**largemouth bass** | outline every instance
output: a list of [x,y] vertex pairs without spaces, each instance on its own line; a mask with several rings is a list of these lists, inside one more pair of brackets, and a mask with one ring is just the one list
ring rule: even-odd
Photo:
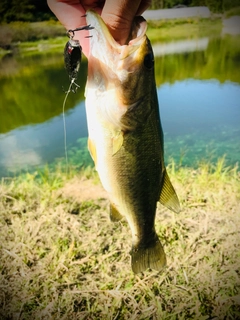
[[132,246],[131,259],[133,273],[141,272],[148,268],[160,270],[166,265],[166,259],[164,251],[155,230],[155,221],[156,205],[159,201],[168,208],[176,212],[180,210],[179,201],[170,181],[164,164],[163,149],[163,134],[160,119],[154,72],[154,57],[150,42],[146,35],[147,23],[142,17],[136,17],[133,23],[131,34],[128,45],[120,45],[113,38],[101,17],[92,11],[87,11],[87,21],[94,29],[91,34],[90,43],[90,54],[88,58],[88,77],[85,94],[86,98],[86,110],[89,135],[88,146],[103,186],[109,195],[110,203],[110,217],[113,222],[125,217],[130,227],[132,234]]

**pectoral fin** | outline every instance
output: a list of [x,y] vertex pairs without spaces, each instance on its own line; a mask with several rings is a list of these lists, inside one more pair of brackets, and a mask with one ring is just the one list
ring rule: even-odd
[[166,170],[165,169],[164,173],[162,191],[161,189],[160,199],[160,203],[167,207],[169,209],[177,213],[181,211],[180,206],[178,198],[176,193],[171,183]]
[[120,131],[117,135],[112,138],[112,155],[113,155],[118,152],[121,147],[123,143],[123,133],[121,132]]
[[92,141],[89,137],[88,139],[88,149],[93,160],[95,164],[96,167],[97,165],[97,154],[95,145],[93,141],[93,139]]
[[116,222],[122,219],[122,216],[116,208],[114,204],[111,203],[110,206],[110,219],[112,222]]

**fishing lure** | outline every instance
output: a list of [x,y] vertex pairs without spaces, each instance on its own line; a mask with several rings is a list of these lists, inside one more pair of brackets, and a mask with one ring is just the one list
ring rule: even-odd
[[[63,104],[63,115],[64,137],[64,143],[66,163],[67,169],[68,167],[68,160],[67,149],[66,132],[65,111],[65,107],[66,101],[68,96],[71,91],[75,93],[78,87],[79,88],[80,87],[76,82],[78,75],[80,67],[82,56],[82,48],[79,41],[74,39],[75,33],[77,31],[86,30],[90,30],[94,28],[89,25],[85,25],[87,26],[80,27],[73,30],[71,30],[71,29],[67,31],[68,36],[70,39],[66,44],[64,50],[64,59],[65,67],[69,76],[70,82],[70,84],[65,97]],[[75,85],[75,88],[73,88],[73,85]]]
[[[79,41],[78,40],[70,39],[66,44],[64,50],[64,57],[65,67],[69,76],[71,89],[70,90],[72,89],[73,83],[78,89],[79,85],[76,82],[78,74],[80,67],[82,56],[82,48]],[[74,88],[72,91],[75,92]]]
[[[70,89],[74,92],[79,86],[76,82],[78,74],[80,67],[82,56],[82,48],[79,41],[74,39],[75,33],[77,31],[86,30],[90,30],[94,28],[89,25],[81,27],[80,27],[73,30],[68,30],[67,33],[70,39],[66,44],[64,50],[64,57],[65,67],[69,76],[70,82]],[[76,88],[72,89],[73,84],[74,84]]]

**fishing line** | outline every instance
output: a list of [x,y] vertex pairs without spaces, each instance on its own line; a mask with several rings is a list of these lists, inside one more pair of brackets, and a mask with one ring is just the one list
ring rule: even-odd
[[[63,103],[62,109],[63,121],[64,139],[64,147],[65,155],[66,167],[66,171],[68,171],[69,165],[68,157],[67,146],[67,137],[66,122],[65,111],[65,107],[68,96],[71,91],[75,93],[76,91],[80,86],[75,83],[75,78],[72,78],[68,90],[64,93],[66,93]],[[75,84],[76,88],[75,91],[73,88],[72,90],[72,85]]]
[[[66,166],[66,171],[68,171],[69,167],[68,155],[67,150],[67,133],[66,126],[65,107],[68,96],[71,91],[75,93],[80,86],[75,82],[77,79],[78,74],[80,67],[82,55],[82,48],[79,41],[78,40],[74,40],[75,31],[88,30],[90,30],[94,28],[89,25],[81,27],[80,27],[73,30],[68,30],[67,33],[69,38],[70,38],[68,42],[66,44],[64,50],[64,57],[65,67],[69,76],[70,82],[70,84],[65,96],[63,103],[62,109],[63,117],[64,142],[64,146]],[[75,88],[73,88],[73,83],[75,86]]]
[[67,99],[68,96],[71,91],[72,87],[73,84],[75,79],[72,79],[70,83],[69,87],[66,93],[63,103],[62,109],[63,119],[63,123],[64,139],[64,148],[65,154],[66,168],[66,172],[68,172],[69,164],[68,160],[67,143],[67,139],[66,124],[65,111],[65,107]]

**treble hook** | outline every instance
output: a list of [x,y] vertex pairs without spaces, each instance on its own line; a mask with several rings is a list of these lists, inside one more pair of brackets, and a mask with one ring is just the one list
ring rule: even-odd
[[95,28],[90,25],[87,25],[85,26],[74,29],[69,29],[67,32],[68,37],[71,39],[73,39],[74,35],[75,37],[75,33],[76,31],[87,30],[91,30]]

